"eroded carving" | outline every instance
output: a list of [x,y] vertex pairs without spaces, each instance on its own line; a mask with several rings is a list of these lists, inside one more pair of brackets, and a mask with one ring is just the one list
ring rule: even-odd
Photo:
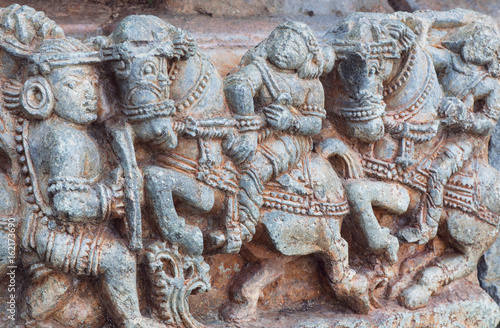
[[[498,99],[500,57],[498,29],[489,17],[468,11],[381,14],[359,13],[348,16],[319,39],[305,23],[289,22],[278,25],[263,41],[245,54],[239,65],[223,78],[199,49],[194,36],[154,16],[128,16],[108,35],[81,41],[69,37],[44,14],[26,6],[13,5],[0,11],[0,71],[2,108],[0,112],[0,233],[18,236],[17,247],[2,252],[1,273],[7,273],[7,260],[14,255],[24,276],[17,322],[25,327],[198,327],[218,325],[267,326],[259,307],[267,301],[265,291],[286,278],[291,264],[302,256],[313,258],[308,272],[318,273],[322,305],[342,309],[319,316],[335,325],[338,314],[352,311],[377,327],[381,316],[423,314],[440,316],[428,303],[433,294],[440,306],[451,309],[451,301],[439,297],[445,286],[468,276],[498,235],[500,208],[500,174],[487,163],[487,143],[500,114]],[[203,307],[213,313],[191,313],[190,300],[214,302],[211,292],[226,295],[226,301]],[[295,325],[316,316],[312,306],[306,306]],[[474,314],[463,312],[463,325],[479,327]],[[491,323],[500,320],[499,308],[489,305]],[[468,304],[480,304],[481,294],[465,295]],[[237,261],[231,280],[220,273]],[[271,308],[271,312],[286,313],[284,308]]]

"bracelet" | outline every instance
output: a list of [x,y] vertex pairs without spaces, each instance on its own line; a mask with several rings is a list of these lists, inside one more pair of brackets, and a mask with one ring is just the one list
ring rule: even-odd
[[289,131],[295,134],[299,133],[301,128],[301,123],[299,119],[299,118],[294,115],[289,128]]
[[261,122],[258,116],[253,115],[249,116],[235,115],[235,118],[237,122],[237,127],[240,133],[241,132],[256,131],[260,129],[261,127]]

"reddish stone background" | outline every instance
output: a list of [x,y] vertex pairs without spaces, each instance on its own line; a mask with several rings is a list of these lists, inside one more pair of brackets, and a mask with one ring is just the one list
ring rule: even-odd
[[[44,12],[64,29],[67,35],[79,38],[109,34],[120,20],[131,14],[154,14],[176,26],[188,30],[195,36],[201,49],[215,64],[223,77],[237,64],[244,53],[263,39],[276,25],[287,20],[298,20],[309,24],[319,36],[351,12],[360,11],[393,12],[393,8],[402,10],[425,9],[448,9],[452,7],[470,8],[490,14],[498,11],[499,4],[486,1],[474,1],[457,0],[442,4],[435,3],[428,0],[377,0],[333,1],[253,0],[220,1],[186,0],[113,1],[99,0],[80,1],[44,0],[12,1],[0,0],[0,7],[5,7],[13,3],[26,4]],[[264,311],[279,308],[289,311],[311,308],[319,304],[331,303],[319,272],[319,265],[312,257],[295,260],[288,265],[285,276],[266,288],[259,308]],[[227,299],[228,282],[244,267],[245,263],[238,255],[217,255],[206,258],[211,267],[212,288],[210,292],[192,296],[190,302],[193,313],[204,321],[214,320],[217,316],[217,310]],[[6,325],[0,321],[1,327]]]

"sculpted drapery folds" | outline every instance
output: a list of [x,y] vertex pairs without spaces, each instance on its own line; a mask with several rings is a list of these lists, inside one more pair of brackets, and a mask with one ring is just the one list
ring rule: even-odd
[[[9,233],[14,226],[19,240],[17,251],[23,272],[19,321],[28,328],[87,327],[203,327],[191,314],[188,298],[200,301],[215,304],[213,294],[227,297],[199,317],[213,325],[266,326],[260,306],[270,304],[264,295],[290,277],[292,262],[303,256],[313,257],[307,272],[318,271],[320,301],[346,307],[368,320],[384,315],[383,305],[395,312],[403,310],[394,301],[411,310],[426,307],[431,296],[475,270],[478,260],[498,236],[500,208],[500,174],[488,165],[485,145],[499,117],[499,31],[488,17],[466,11],[381,14],[357,13],[344,18],[319,40],[305,23],[284,22],[244,55],[239,65],[223,78],[200,50],[192,35],[156,17],[135,15],[124,18],[109,36],[92,37],[84,42],[66,36],[54,22],[30,7],[14,5],[0,10],[0,73],[2,106],[0,117],[0,233]],[[3,251],[1,273],[7,270],[8,251]],[[436,302],[446,307],[449,301],[439,297]],[[270,309],[286,316],[288,309]],[[343,307],[335,313],[349,316]]]

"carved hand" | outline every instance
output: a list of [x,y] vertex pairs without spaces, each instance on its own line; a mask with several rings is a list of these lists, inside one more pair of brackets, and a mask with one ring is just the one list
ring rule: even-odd
[[247,133],[240,134],[237,141],[230,145],[226,153],[232,159],[235,164],[239,165],[253,157],[257,148],[257,132],[245,132]]
[[183,131],[183,133],[187,136],[194,138],[197,136],[198,132],[198,128],[197,123],[192,117],[188,117],[185,121],[184,123],[185,123]]
[[458,99],[453,97],[448,97],[443,99],[438,110],[438,112],[441,118],[441,123],[446,127],[452,129],[465,129],[469,112],[468,111],[464,103]]
[[281,105],[273,104],[268,106],[264,109],[264,113],[268,122],[270,126],[277,130],[282,130],[282,131],[290,129],[294,118],[293,114],[289,111],[288,107]]
[[124,172],[121,166],[111,172],[108,180],[106,184],[109,189],[111,193],[110,206],[111,213],[111,217],[115,218],[119,218],[124,217],[125,213],[124,194],[123,185],[124,187]]

